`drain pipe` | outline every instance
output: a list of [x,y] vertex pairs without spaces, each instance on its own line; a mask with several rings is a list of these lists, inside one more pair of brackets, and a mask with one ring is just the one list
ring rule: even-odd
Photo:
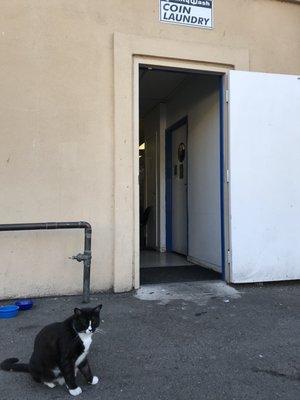
[[90,303],[90,278],[91,260],[92,256],[91,247],[92,229],[90,223],[83,221],[78,222],[57,222],[35,223],[8,224],[0,224],[0,231],[14,231],[37,230],[45,230],[68,229],[85,229],[84,254],[79,254],[69,258],[75,259],[79,262],[83,262],[84,266],[83,277],[83,303]]

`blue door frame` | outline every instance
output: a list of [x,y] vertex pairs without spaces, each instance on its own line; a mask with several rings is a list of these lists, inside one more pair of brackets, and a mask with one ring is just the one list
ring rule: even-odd
[[[165,170],[166,192],[166,251],[172,251],[172,177],[173,173],[172,162],[172,135],[173,131],[186,124],[187,126],[187,148],[186,152],[188,158],[188,117],[184,116],[173,125],[166,129],[165,144]],[[220,119],[220,188],[221,220],[221,251],[222,255],[221,262],[222,278],[225,279],[225,267],[226,263],[225,246],[225,227],[224,194],[224,117],[224,79],[223,75],[219,77],[219,103],[220,111],[219,109]],[[188,220],[187,222],[187,236],[188,234]],[[187,211],[187,218],[189,219],[188,209]],[[188,236],[187,238],[187,246],[188,244]]]

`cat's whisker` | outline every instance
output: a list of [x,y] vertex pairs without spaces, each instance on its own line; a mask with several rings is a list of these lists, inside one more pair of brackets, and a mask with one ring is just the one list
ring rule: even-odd
[[95,331],[95,333],[103,335],[107,334],[106,333],[103,329],[97,328]]

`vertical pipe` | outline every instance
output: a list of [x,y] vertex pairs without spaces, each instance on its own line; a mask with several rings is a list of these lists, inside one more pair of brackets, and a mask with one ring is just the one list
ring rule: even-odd
[[86,227],[85,230],[84,252],[84,254],[86,257],[84,261],[83,285],[83,303],[89,303],[90,301],[90,278],[91,256],[91,241],[92,231],[91,227]]

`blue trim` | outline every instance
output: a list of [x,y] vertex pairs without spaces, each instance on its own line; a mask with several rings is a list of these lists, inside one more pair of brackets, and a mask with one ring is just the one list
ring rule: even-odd
[[172,125],[166,129],[166,133],[168,133],[176,130],[182,126],[186,124],[187,124],[188,120],[188,118],[189,117],[185,116],[183,117]]
[[[187,125],[187,136],[188,134],[188,120],[187,115],[166,129],[165,148],[165,164],[166,198],[166,251],[172,251],[172,178],[173,174],[172,159],[172,133],[183,125]],[[188,228],[187,233],[188,235]]]
[[188,258],[189,254],[189,194],[188,187],[189,189],[189,179],[188,181],[189,173],[189,136],[188,138],[189,128],[188,117],[186,117],[186,206],[187,226],[187,233],[186,231],[187,237],[187,253],[186,255]]
[[220,115],[220,189],[221,221],[221,245],[222,259],[221,257],[222,263],[221,267],[222,269],[222,279],[225,279],[225,267],[226,263],[225,244],[225,222],[224,217],[225,219],[224,208],[224,87],[223,83],[224,81],[224,77],[220,75],[219,84],[219,93]]

